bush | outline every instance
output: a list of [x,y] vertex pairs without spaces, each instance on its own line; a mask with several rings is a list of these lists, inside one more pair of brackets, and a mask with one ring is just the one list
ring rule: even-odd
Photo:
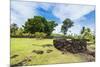
[[34,36],[37,38],[41,39],[46,37],[46,34],[42,32],[35,32]]

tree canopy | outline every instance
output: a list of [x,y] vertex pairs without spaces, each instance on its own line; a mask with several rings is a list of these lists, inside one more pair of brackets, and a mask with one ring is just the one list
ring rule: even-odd
[[63,21],[63,24],[61,28],[61,32],[65,35],[66,35],[69,28],[73,26],[73,21],[71,19],[67,18]]
[[18,28],[17,24],[13,23],[12,23],[10,27],[10,31],[11,35],[16,35],[16,30],[17,32]]
[[47,34],[49,36],[52,32],[54,29],[55,26],[56,28],[57,24],[58,23],[54,23],[56,22],[51,20],[51,21],[46,20],[46,18],[41,16],[34,16],[34,18],[29,18],[25,23],[23,26],[24,30],[24,32],[29,33],[35,34],[33,33],[38,32],[43,32]]

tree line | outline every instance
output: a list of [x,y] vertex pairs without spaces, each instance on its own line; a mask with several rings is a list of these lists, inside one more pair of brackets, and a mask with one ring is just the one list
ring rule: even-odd
[[[27,19],[27,21],[23,24],[25,25],[21,25],[23,26],[19,28],[17,25],[18,24],[13,23],[11,24],[10,29],[11,37],[16,36],[20,36],[20,37],[24,36],[31,37],[32,36],[38,38],[50,37],[52,33],[55,29],[54,28],[58,25],[55,21],[51,20],[47,20],[45,17],[39,16],[35,16],[32,18]],[[80,38],[85,38],[86,39],[87,38],[91,40],[93,40],[95,37],[91,31],[90,28],[87,28],[83,27],[80,33],[80,35],[76,35],[72,36],[74,35],[68,35],[67,34],[69,28],[70,28],[75,25],[74,24],[74,23],[71,19],[67,18],[62,22],[63,24],[61,27],[61,31],[64,35],[65,37],[67,35],[68,38],[69,37],[73,37],[71,38],[75,37]]]

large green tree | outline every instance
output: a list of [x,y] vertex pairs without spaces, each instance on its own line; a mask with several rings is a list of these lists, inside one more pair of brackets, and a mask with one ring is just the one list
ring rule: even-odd
[[55,23],[55,21],[48,21],[45,26],[44,30],[45,34],[46,32],[48,37],[52,32],[54,30],[54,26],[55,28],[58,24]]
[[61,32],[65,35],[67,34],[68,29],[72,27],[73,25],[73,21],[71,19],[67,18],[63,21],[63,24],[61,28]]
[[18,29],[18,28],[17,24],[13,23],[10,25],[10,31],[11,35],[14,35],[15,36]]
[[35,34],[33,33],[38,32],[43,32],[47,34],[49,36],[52,32],[53,31],[55,26],[56,26],[58,25],[54,22],[56,21],[48,21],[45,17],[39,16],[34,16],[34,18],[29,18],[25,23],[23,26],[24,30],[24,32]]

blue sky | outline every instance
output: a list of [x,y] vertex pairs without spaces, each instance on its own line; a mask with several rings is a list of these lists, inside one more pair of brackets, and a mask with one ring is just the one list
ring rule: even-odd
[[58,22],[58,25],[53,32],[54,33],[59,33],[61,34],[60,30],[61,28],[62,23],[65,18],[69,18],[74,22],[74,26],[73,27],[69,29],[68,34],[70,34],[69,30],[70,31],[73,33],[78,34],[79,34],[79,33],[83,26],[90,28],[93,31],[95,31],[95,6],[91,5],[79,5],[69,4],[65,4],[49,3],[45,3],[41,2],[40,4],[40,2],[36,3],[38,2],[19,1],[11,1],[11,23],[15,23],[18,24],[19,28],[20,27],[24,24],[27,19],[35,16],[36,15],[43,16],[47,19],[50,20],[54,20],[57,24]]

